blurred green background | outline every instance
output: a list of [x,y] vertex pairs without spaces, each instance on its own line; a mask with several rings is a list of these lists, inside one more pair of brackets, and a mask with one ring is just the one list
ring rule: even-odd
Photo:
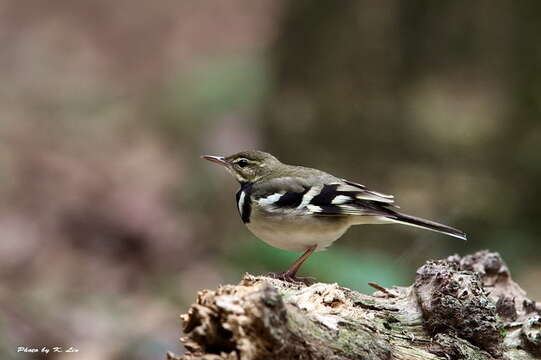
[[285,162],[316,167],[364,184],[377,191],[396,194],[403,211],[465,229],[470,239],[467,243],[437,234],[398,226],[365,226],[352,228],[337,244],[309,259],[301,273],[370,293],[368,280],[387,286],[408,284],[423,261],[488,248],[501,253],[518,281],[534,299],[541,299],[541,120],[541,1],[306,1],[290,0],[172,1],[72,1],[4,0],[0,2],[0,260],[0,359],[27,359],[31,355],[15,353],[17,346],[76,346],[79,354],[49,354],[50,359],[158,359],[168,350],[181,353],[179,313],[185,311],[199,289],[237,282],[245,272],[259,273],[284,269],[299,255],[272,248],[252,236],[238,218],[234,197],[238,185],[224,170],[199,159],[200,154],[225,154],[255,148],[271,152]]

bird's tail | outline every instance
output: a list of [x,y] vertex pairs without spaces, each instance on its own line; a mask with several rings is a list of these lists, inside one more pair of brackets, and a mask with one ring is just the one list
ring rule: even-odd
[[462,231],[458,229],[454,228],[435,222],[420,218],[397,212],[392,212],[394,213],[392,218],[386,218],[393,222],[407,225],[441,233],[464,240],[467,240],[466,234]]

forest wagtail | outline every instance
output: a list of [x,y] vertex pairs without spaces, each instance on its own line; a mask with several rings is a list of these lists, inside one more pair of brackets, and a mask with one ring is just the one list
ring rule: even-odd
[[241,219],[251,232],[270,245],[284,250],[304,252],[287,271],[280,273],[270,273],[273,277],[292,282],[305,281],[312,278],[297,277],[296,273],[304,262],[313,252],[325,249],[344,234],[350,226],[364,224],[390,224],[397,223],[434,231],[465,240],[466,236],[463,231],[438,223],[398,212],[392,196],[369,190],[363,185],[346,180],[316,169],[284,164],[272,155],[261,151],[244,151],[227,157],[206,155],[201,157],[223,166],[239,181],[241,187],[236,196],[237,205]]

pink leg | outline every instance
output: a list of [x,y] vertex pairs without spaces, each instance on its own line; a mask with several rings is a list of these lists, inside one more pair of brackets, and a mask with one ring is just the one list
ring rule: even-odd
[[272,277],[286,281],[293,282],[308,282],[316,279],[309,277],[296,277],[296,274],[302,265],[307,259],[315,250],[318,245],[314,245],[306,250],[289,268],[286,272],[278,273],[269,273],[268,275]]

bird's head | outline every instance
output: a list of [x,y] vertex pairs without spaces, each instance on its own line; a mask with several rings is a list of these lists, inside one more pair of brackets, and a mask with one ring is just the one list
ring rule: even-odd
[[261,151],[244,151],[226,157],[205,155],[201,157],[217,164],[224,166],[230,173],[234,175],[240,184],[258,181],[258,180],[271,174],[275,169],[281,165],[280,161],[272,155]]

